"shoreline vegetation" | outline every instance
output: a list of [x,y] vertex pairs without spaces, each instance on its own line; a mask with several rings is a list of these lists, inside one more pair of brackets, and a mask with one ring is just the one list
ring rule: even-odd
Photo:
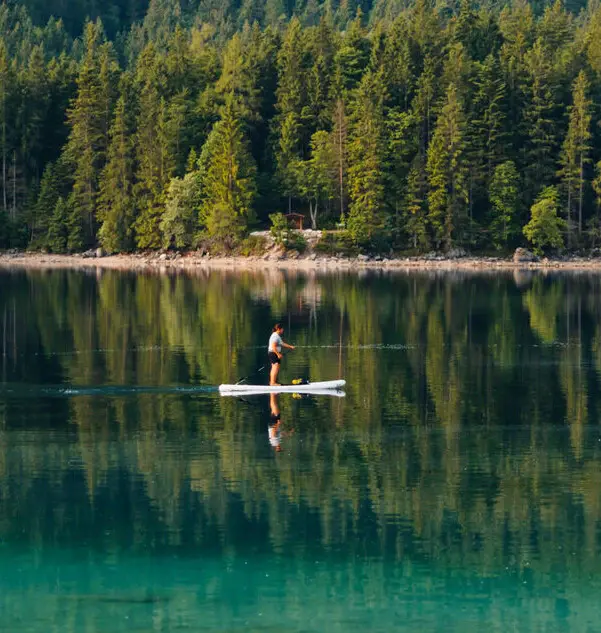
[[68,17],[63,3],[48,0],[52,19],[31,0],[0,4],[0,248],[71,254],[101,247],[108,253],[205,250],[255,254],[248,232],[259,226],[284,233],[289,220],[337,233],[330,246],[347,254],[449,252],[460,248],[476,253],[509,252],[524,245],[539,255],[597,249],[601,240],[601,4],[577,2],[514,0],[502,8],[494,3],[372,0],[366,4],[313,2],[225,4],[220,18],[205,3],[164,0],[134,1],[135,12],[96,11],[84,0],[71,2]]

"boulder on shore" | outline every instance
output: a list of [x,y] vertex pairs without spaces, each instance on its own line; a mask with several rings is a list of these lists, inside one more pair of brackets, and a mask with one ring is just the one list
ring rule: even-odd
[[521,247],[516,249],[513,256],[513,262],[518,263],[539,262],[539,258],[533,253],[527,249]]

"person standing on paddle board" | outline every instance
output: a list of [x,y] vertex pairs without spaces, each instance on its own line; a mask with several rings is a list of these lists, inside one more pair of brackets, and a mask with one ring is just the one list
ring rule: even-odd
[[270,386],[278,386],[279,384],[277,380],[281,362],[283,356],[282,352],[282,348],[286,348],[292,350],[296,348],[292,345],[288,344],[283,341],[282,336],[284,329],[281,323],[277,323],[274,327],[269,340],[268,349],[268,358],[270,366]]

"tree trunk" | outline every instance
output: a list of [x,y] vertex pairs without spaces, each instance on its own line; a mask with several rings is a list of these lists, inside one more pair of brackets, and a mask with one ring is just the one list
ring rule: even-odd
[[582,229],[582,220],[583,198],[583,191],[584,179],[583,170],[584,172],[583,166],[584,158],[582,154],[580,156],[580,168],[579,191],[579,239],[581,239]]
[[17,189],[16,180],[16,167],[17,163],[16,156],[16,150],[13,156],[13,196],[11,214],[11,219],[14,221],[16,217],[16,187]]
[[314,206],[312,202],[309,203],[310,216],[313,231],[317,229],[317,218],[318,206],[318,202],[316,199]]
[[571,187],[571,183],[572,182],[568,181],[568,188],[567,211],[567,220],[568,242],[568,248],[571,248],[571,196],[572,192]]

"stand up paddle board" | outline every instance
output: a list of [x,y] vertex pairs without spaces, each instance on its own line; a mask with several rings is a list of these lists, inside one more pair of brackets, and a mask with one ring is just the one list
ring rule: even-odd
[[335,380],[295,385],[285,385],[271,386],[265,385],[223,384],[219,386],[219,391],[222,396],[279,393],[292,393],[322,395],[345,395],[341,391],[346,384],[346,380]]

